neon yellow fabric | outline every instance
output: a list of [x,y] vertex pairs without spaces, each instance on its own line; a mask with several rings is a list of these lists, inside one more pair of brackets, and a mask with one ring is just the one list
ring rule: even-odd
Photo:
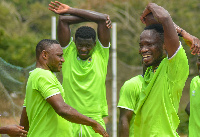
[[189,67],[187,57],[185,52],[182,46],[180,46],[176,53],[172,58],[168,59],[167,58],[163,59],[156,71],[154,75],[151,67],[148,68],[144,76],[145,81],[140,95],[140,99],[137,110],[134,125],[134,135],[137,137],[154,137],[156,136],[161,137],[165,136],[174,137],[179,135],[176,131],[180,121],[178,115],[177,116],[179,105],[180,99],[182,95],[182,91],[186,80],[189,74]]
[[134,137],[134,125],[135,113],[135,109],[137,104],[139,100],[139,96],[141,91],[143,80],[143,79],[142,75],[137,75],[139,76],[136,76],[125,82],[120,91],[120,96],[118,104],[119,109],[120,108],[124,108],[134,112],[132,118],[130,122],[129,133],[129,137]]
[[[71,40],[68,46],[64,49],[63,50],[65,62],[64,61],[62,69],[63,75],[63,82],[62,84],[65,92],[66,102],[68,104],[74,108],[80,113],[89,117],[95,118],[100,116],[103,117],[108,115],[108,109],[106,97],[106,88],[105,83],[107,71],[107,67],[109,56],[109,48],[104,48],[98,40],[96,42],[96,46],[94,47],[94,51],[91,57],[87,60],[82,60],[77,57],[77,51],[76,46],[72,39]],[[105,126],[105,123],[104,125],[101,126]]]
[[92,55],[92,59],[91,61],[87,60],[82,60],[77,58],[77,52],[75,44],[72,40],[67,48],[63,49],[65,62],[64,61],[62,69],[63,75],[63,84],[62,84],[65,92],[66,102],[71,106],[81,113],[87,116],[92,117],[96,115],[108,115],[108,110],[106,98],[106,91],[105,82],[107,71],[107,67],[109,55],[109,48],[103,48],[99,41],[96,42],[96,45],[94,51]]
[[[89,126],[78,124],[72,123],[73,130],[74,136],[75,137],[101,137],[103,136],[98,133],[95,133],[91,126]],[[106,128],[105,123],[101,116],[98,118],[99,117],[91,118],[95,120],[104,127],[105,130]]]
[[72,136],[71,127],[71,123],[66,120],[65,120],[56,113],[52,107],[46,100],[48,98],[57,94],[61,94],[64,98],[64,92],[62,87],[60,83],[57,79],[56,77],[51,71],[38,68],[35,68],[30,74],[27,84],[25,102],[24,100],[24,105],[26,108],[28,118],[29,122],[29,128],[28,137],[55,137]]
[[193,78],[190,85],[190,109],[189,126],[189,137],[199,137],[200,135],[199,128],[200,130],[200,80],[199,76],[197,76]]

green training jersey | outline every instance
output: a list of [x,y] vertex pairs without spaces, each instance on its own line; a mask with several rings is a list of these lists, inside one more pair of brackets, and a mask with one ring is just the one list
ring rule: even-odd
[[56,77],[51,71],[42,69],[40,68],[36,68],[31,72],[27,82],[26,92],[26,96],[24,102],[24,107],[26,107],[27,117],[28,115],[29,126],[28,137],[55,137],[72,136],[71,131],[71,123],[61,117],[57,114],[53,108],[46,100],[46,99],[58,94],[61,94],[63,98],[64,96],[64,92],[62,87],[60,83]]
[[176,131],[179,124],[178,110],[179,106],[180,99],[182,95],[182,91],[189,73],[189,67],[187,57],[185,52],[182,46],[180,45],[176,52],[170,59],[164,58],[158,67],[155,73],[153,72],[152,67],[147,68],[144,77],[144,82],[140,96],[140,100],[138,106],[135,119],[134,128],[134,135],[138,137],[152,137],[157,136],[161,137],[165,136],[174,137],[179,135]]
[[141,75],[137,75],[139,76],[136,76],[125,82],[120,91],[120,96],[119,100],[118,105],[119,108],[123,108],[134,112],[132,118],[130,122],[129,133],[129,137],[134,137],[134,130],[133,126],[134,126],[135,113],[135,109],[137,104],[139,100],[139,96],[141,91],[143,80],[143,76]]
[[109,48],[103,47],[99,41],[97,39],[92,56],[86,60],[81,60],[77,55],[77,51],[76,46],[72,39],[67,47],[63,49],[65,62],[64,61],[62,69],[63,75],[63,83],[62,83],[65,93],[66,100],[67,104],[68,104],[74,108],[79,112],[89,117],[93,117],[98,116],[98,117],[107,116],[108,114],[108,109],[106,97],[106,88],[105,83],[107,71],[107,67],[109,56]]
[[197,76],[193,78],[190,85],[190,109],[189,126],[189,137],[199,137],[200,135],[199,128],[200,130],[200,103],[199,98],[200,100],[200,77],[198,76]]

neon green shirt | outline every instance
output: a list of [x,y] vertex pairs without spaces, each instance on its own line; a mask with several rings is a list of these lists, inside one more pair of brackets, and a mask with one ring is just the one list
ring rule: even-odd
[[24,107],[26,107],[26,110],[29,122],[29,128],[28,137],[55,137],[72,136],[71,133],[71,128],[70,124],[72,124],[58,115],[57,114],[52,107],[46,100],[46,99],[55,95],[60,94],[64,97],[64,92],[62,87],[60,83],[57,79],[56,77],[51,71],[42,69],[40,68],[36,68],[31,72],[27,83],[26,92],[26,96],[24,102]]
[[108,114],[108,109],[106,97],[106,90],[105,83],[107,71],[107,67],[109,56],[109,48],[106,48],[102,46],[98,40],[97,40],[92,57],[87,60],[82,60],[77,57],[77,51],[76,46],[72,39],[71,40],[68,46],[64,49],[63,48],[65,63],[64,61],[62,69],[63,75],[63,83],[62,83],[65,93],[66,100],[67,104],[68,104],[74,108],[79,112],[89,117],[93,117],[98,116],[98,117],[107,116]]
[[199,98],[200,100],[200,80],[199,76],[197,76],[193,78],[190,85],[190,109],[189,126],[189,137],[199,137],[200,135],[199,128],[200,130],[200,103]]
[[189,67],[187,57],[185,52],[182,46],[180,46],[174,56],[169,59],[168,58],[164,58],[154,74],[151,67],[148,68],[144,76],[144,82],[140,96],[140,100],[138,106],[135,119],[134,128],[134,135],[138,137],[156,137],[154,136],[162,137],[167,136],[171,137],[178,136],[176,130],[179,124],[178,110],[179,106],[180,99],[182,95],[182,91],[186,80],[189,74]]
[[137,75],[139,76],[136,76],[125,82],[120,91],[120,96],[118,104],[119,109],[120,108],[124,108],[126,109],[134,112],[132,118],[130,122],[129,133],[129,137],[134,137],[134,131],[133,129],[134,125],[135,113],[135,109],[137,104],[139,100],[139,96],[141,91],[143,80],[143,79],[142,75]]

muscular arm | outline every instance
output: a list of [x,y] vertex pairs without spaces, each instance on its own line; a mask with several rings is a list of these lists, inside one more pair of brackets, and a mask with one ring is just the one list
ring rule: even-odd
[[183,38],[185,42],[190,48],[190,50],[192,50],[191,54],[195,55],[196,54],[200,52],[200,40],[196,37],[190,34],[186,31],[174,23],[174,25],[176,29],[178,34],[182,37],[183,37]]
[[161,24],[162,24],[164,31],[164,42],[166,51],[167,51],[169,59],[171,57],[172,57],[177,50],[179,46],[179,39],[171,17],[167,10],[166,10],[162,7],[154,3],[150,3],[145,9],[141,17],[141,20],[144,21],[144,17],[150,13],[152,12],[153,15],[156,20]]
[[[191,54],[195,54],[199,52],[200,50],[200,42],[198,38],[190,34],[185,30],[180,27],[174,23],[174,26],[178,34],[183,37],[183,38],[185,42],[190,48],[190,50],[192,50]],[[159,23],[154,17],[152,13],[150,13],[144,17],[143,23],[147,26],[154,24],[159,24]]]
[[26,107],[23,107],[23,108],[20,121],[20,125],[23,126],[26,131],[30,130],[29,129],[29,124],[28,117],[26,111]]
[[97,23],[98,27],[97,25],[97,32],[98,38],[104,47],[108,47],[109,46],[110,36],[110,30],[111,29],[107,28],[106,20],[107,22],[108,15],[92,11],[80,9],[71,8],[71,10],[69,10],[69,14],[70,14],[81,17],[87,20],[91,20],[89,21]]
[[[82,21],[88,21],[97,23],[98,27],[97,28],[97,34],[99,39],[103,46],[107,47],[108,45],[109,47],[110,35],[110,29],[107,25],[106,21],[107,21],[109,17],[108,15],[93,11],[81,9],[73,8],[59,2],[55,1],[55,4],[53,1],[49,6],[49,10],[50,10],[58,14],[68,14],[79,17],[84,19],[86,19]],[[72,25],[72,22],[71,23]]]
[[81,114],[76,110],[74,109],[70,106],[65,103],[61,95],[59,94],[57,95],[55,95],[47,99],[47,102],[53,107],[57,114],[58,114],[62,117],[69,121],[74,123],[83,124],[89,126],[93,126],[96,122]]
[[104,137],[108,137],[108,135],[106,131],[104,129],[99,123],[92,119],[81,114],[76,110],[70,106],[65,103],[61,95],[59,94],[57,95],[55,95],[47,99],[47,101],[53,108],[57,114],[69,121],[74,123],[81,124],[89,126],[91,126],[95,131],[96,132],[104,136]]
[[129,137],[129,132],[130,122],[132,118],[133,114],[133,111],[128,110],[123,108],[120,108],[120,112],[119,125],[119,137]]
[[87,21],[87,20],[84,19],[80,17],[69,15],[68,16],[60,15],[59,17],[57,29],[57,33],[59,42],[63,48],[64,47],[67,46],[69,44],[71,36],[70,28],[69,26],[70,24],[74,24]]

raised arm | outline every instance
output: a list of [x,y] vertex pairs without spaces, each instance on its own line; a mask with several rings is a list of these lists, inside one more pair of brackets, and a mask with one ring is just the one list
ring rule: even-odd
[[108,135],[106,131],[104,129],[99,123],[94,120],[87,117],[81,114],[76,110],[70,106],[65,103],[61,95],[59,94],[57,95],[55,95],[47,99],[47,101],[54,109],[57,114],[69,121],[74,123],[81,124],[85,125],[90,126],[94,129],[95,132],[100,134],[104,136],[102,137],[108,137]]
[[78,23],[86,21],[85,19],[75,16],[70,15],[64,16],[65,15],[60,15],[59,17],[57,29],[57,33],[59,42],[62,47],[64,47],[68,45],[70,41],[71,35],[70,29],[69,25],[72,24]]
[[63,4],[57,1],[53,2],[52,1],[50,5],[49,3],[49,9],[57,14],[68,14],[79,17],[85,19],[84,21],[88,21],[97,23],[98,27],[97,30],[98,38],[102,44],[103,46],[107,47],[109,45],[110,39],[110,33],[111,23],[110,19],[108,15],[97,12],[92,11],[88,10],[73,8],[65,4]]
[[175,29],[176,27],[177,32],[179,35],[179,36],[183,37],[183,38],[186,43],[190,48],[190,50],[192,50],[191,54],[195,55],[196,54],[200,52],[200,40],[196,37],[188,33],[188,32],[181,28],[177,25],[174,23]]
[[[185,30],[177,25],[173,22],[174,24],[174,26],[176,30],[180,37],[184,37],[183,38],[186,43],[190,48],[190,50],[192,50],[191,54],[195,55],[195,54],[199,53],[200,49],[200,42],[198,38],[190,34]],[[155,19],[151,11],[148,15],[146,12],[147,15],[145,17],[145,13],[143,16],[141,16],[141,20],[143,24],[144,23],[147,26],[154,24],[158,24],[159,23],[158,20]]]
[[119,137],[129,137],[129,134],[130,130],[129,132],[130,122],[131,120],[133,115],[133,111],[122,108],[120,108],[120,112],[119,123]]
[[171,17],[167,10],[166,11],[163,7],[156,5],[158,4],[153,3],[149,3],[145,9],[141,17],[141,21],[144,22],[144,17],[150,13],[152,12],[153,15],[156,20],[161,24],[162,24],[164,31],[164,40],[165,48],[168,54],[169,59],[171,57],[172,57],[177,50],[179,46],[179,39],[176,31]]

